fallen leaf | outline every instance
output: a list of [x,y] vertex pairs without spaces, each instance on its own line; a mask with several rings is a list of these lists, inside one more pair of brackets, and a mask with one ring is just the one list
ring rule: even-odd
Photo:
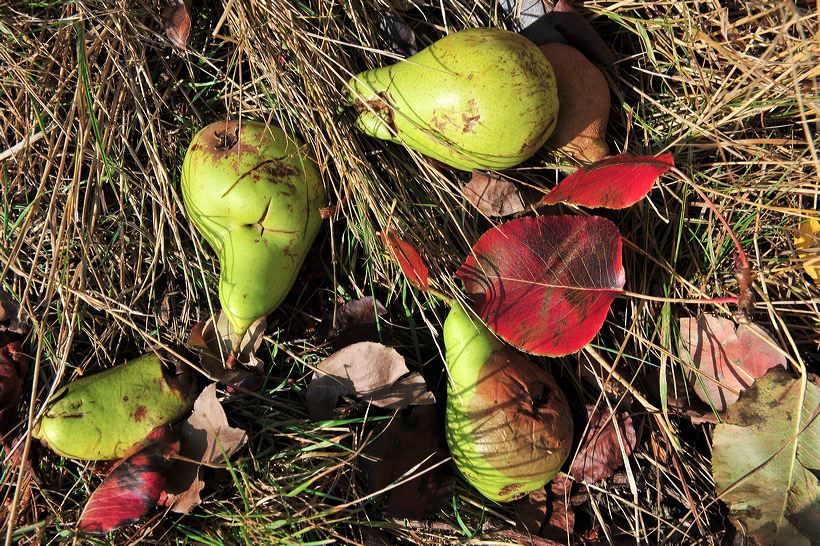
[[466,291],[473,296],[473,308],[491,329],[506,341],[528,353],[553,356],[568,354],[577,351],[592,340],[601,327],[612,302],[625,285],[625,275],[621,261],[621,238],[616,226],[604,217],[542,216],[535,218],[519,218],[485,232],[473,248],[473,252],[456,273],[464,282]]
[[125,525],[135,522],[145,515],[156,505],[162,491],[167,471],[173,464],[173,459],[180,450],[179,437],[168,425],[156,428],[147,439],[147,445],[115,467],[89,498],[80,517],[78,526],[80,531],[96,534],[106,534]]
[[820,282],[820,220],[813,218],[801,223],[795,236],[794,241],[795,246],[798,250],[798,254],[805,272],[816,282]]
[[411,405],[435,404],[435,400],[431,392],[421,388],[425,380],[417,373],[410,374],[403,357],[393,349],[377,343],[367,342],[360,342],[344,348],[319,363],[306,392],[306,406],[313,420],[330,419],[339,397],[347,395],[355,395],[376,406],[392,409],[401,409]]
[[681,336],[679,342],[679,355],[695,369],[688,371],[687,378],[697,396],[720,413],[736,402],[740,393],[751,385],[755,379],[764,375],[769,369],[777,366],[786,367],[786,360],[776,341],[760,326],[753,324],[741,324],[736,329],[733,321],[712,315],[706,314],[697,318],[685,317],[680,319]]
[[620,154],[582,168],[563,180],[542,199],[541,204],[548,205],[563,202],[589,207],[601,207],[613,209],[622,209],[635,204],[645,197],[660,176],[675,165],[671,153],[660,156],[631,156],[627,154]]
[[184,51],[186,49],[191,27],[191,17],[189,0],[170,0],[170,4],[163,8],[161,16],[162,24],[166,35],[173,45]]
[[611,49],[583,16],[576,11],[569,0],[511,0],[500,0],[500,7],[517,18],[522,34],[538,45],[553,42],[561,42],[566,43],[582,51],[589,57],[605,65],[611,65],[615,60],[615,56]]
[[636,434],[631,416],[624,411],[613,415],[611,410],[600,405],[587,405],[587,411],[589,419],[588,429],[581,442],[579,451],[570,468],[570,473],[575,480],[589,483],[593,483],[612,476],[616,471],[624,465],[624,454],[630,457],[637,442]]
[[549,485],[549,494],[545,488],[534,491],[514,503],[517,517],[516,524],[516,529],[523,533],[528,533],[560,543],[565,542],[573,533],[575,522],[575,514],[572,506],[568,505],[569,493],[572,483],[565,474],[559,473]]
[[260,368],[264,362],[254,354],[260,348],[267,325],[265,316],[257,319],[247,330],[238,346],[238,351],[232,358],[230,354],[237,337],[234,333],[225,313],[221,309],[215,316],[197,323],[193,326],[186,344],[199,353],[201,366],[217,379],[224,379],[227,372],[226,368],[233,368],[238,364],[251,369]]
[[514,184],[506,180],[499,175],[492,175],[477,171],[473,171],[471,181],[461,188],[465,198],[481,212],[487,216],[501,217],[511,215],[525,210],[523,201],[520,194]]
[[386,315],[387,311],[381,303],[368,296],[360,299],[349,300],[339,307],[334,308],[333,313],[323,319],[318,329],[318,337],[338,349],[360,341],[389,342],[389,339],[380,339],[380,337],[392,337],[389,328],[384,327],[380,330],[377,326],[378,318]]
[[437,420],[435,406],[414,406],[398,413],[394,418],[375,432],[374,439],[364,447],[358,463],[368,493],[374,493],[412,476],[416,476],[390,489],[384,495],[383,516],[415,519],[424,517],[444,507],[451,498],[455,479],[451,467],[442,463],[449,458],[440,424]]
[[412,29],[401,16],[393,12],[382,11],[378,13],[378,22],[379,40],[383,49],[395,53],[404,57],[409,57],[417,52],[416,45],[416,36]]
[[[211,384],[203,390],[195,402],[191,416],[180,425],[181,445],[179,454],[188,460],[177,460],[171,470],[165,487],[163,504],[175,512],[185,514],[201,503],[200,493],[206,484],[201,478],[201,465],[222,464],[241,448],[247,441],[247,434],[242,430],[229,425],[223,408],[216,396],[216,384]],[[199,461],[200,464],[193,464],[190,460]]]
[[0,437],[7,431],[7,424],[11,421],[10,417],[14,415],[26,379],[29,373],[29,359],[20,349],[20,341],[10,341],[4,345],[0,347]]
[[817,523],[820,512],[820,486],[817,481],[820,470],[820,422],[817,418],[820,399],[820,383],[815,375],[808,379],[794,377],[787,371],[779,367],[771,370],[753,383],[727,411],[723,423],[715,426],[712,445],[712,469],[718,497],[730,506],[729,516],[740,532],[762,544],[779,544],[793,546],[807,546],[820,543],[820,527]]
[[416,249],[410,244],[397,236],[393,231],[389,229],[381,232],[381,237],[384,244],[387,248],[393,260],[397,263],[411,283],[421,290],[429,290],[428,276],[429,272],[426,265]]

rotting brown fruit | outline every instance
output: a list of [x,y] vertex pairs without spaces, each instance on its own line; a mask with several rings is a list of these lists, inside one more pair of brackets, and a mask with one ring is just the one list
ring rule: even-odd
[[174,360],[164,361],[158,354],[148,353],[130,361],[96,374],[73,381],[56,392],[40,418],[34,425],[32,435],[58,454],[69,458],[89,460],[108,460],[121,458],[142,442],[156,427],[174,422],[190,411],[196,396],[193,375],[183,363]]
[[573,423],[567,399],[550,374],[513,349],[504,345],[484,326],[470,317],[459,304],[455,302],[444,324],[444,339],[449,378],[446,412],[446,436],[454,462],[466,479],[487,498],[500,502],[512,500],[545,485],[560,469],[569,454],[573,435]]
[[220,263],[219,299],[237,340],[241,340],[249,325],[277,308],[290,290],[321,225],[320,208],[324,205],[325,195],[318,167],[303,151],[301,142],[279,128],[252,121],[219,121],[202,129],[193,139],[185,156],[182,169],[182,192],[187,212],[194,225],[217,253]]
[[561,43],[550,43],[540,47],[542,52],[550,62],[555,73],[559,99],[561,106],[556,127],[547,143],[551,147],[559,150],[580,163],[589,163],[601,160],[609,155],[606,134],[611,103],[608,83],[603,73],[575,48]]

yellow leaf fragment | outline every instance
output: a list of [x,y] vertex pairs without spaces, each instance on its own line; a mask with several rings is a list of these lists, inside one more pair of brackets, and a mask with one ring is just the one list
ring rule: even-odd
[[816,219],[810,219],[801,223],[795,236],[794,241],[795,246],[798,250],[799,257],[807,274],[815,280],[815,282],[820,282],[820,220]]

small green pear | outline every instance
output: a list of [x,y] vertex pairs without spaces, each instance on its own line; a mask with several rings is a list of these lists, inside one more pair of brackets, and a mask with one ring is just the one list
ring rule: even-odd
[[281,129],[255,121],[219,121],[202,129],[193,139],[184,159],[182,171],[182,193],[187,212],[194,225],[216,252],[220,263],[219,300],[237,338],[241,339],[248,327],[256,320],[277,308],[290,290],[321,225],[320,208],[324,204],[325,195],[318,167],[301,149],[302,143]]
[[362,72],[348,82],[348,100],[358,111],[356,128],[374,137],[402,143],[415,150],[455,168],[469,171],[475,169],[503,169],[515,166],[529,158],[544,144],[556,125],[558,110],[557,86],[551,64],[534,44],[519,34],[496,28],[474,28],[450,34],[400,63]]
[[64,457],[88,460],[108,460],[121,458],[141,442],[156,427],[174,422],[190,411],[195,397],[194,378],[184,365],[167,366],[158,355],[150,353],[99,373],[73,381],[56,392],[49,404],[33,427],[32,436],[39,439],[51,449]]
[[445,356],[450,377],[446,408],[446,436],[453,460],[464,477],[484,496],[498,502],[508,501],[542,487],[554,477],[568,456],[573,438],[573,423],[568,401],[551,375],[518,352],[502,343],[481,323],[473,320],[457,302],[453,306],[444,324]]

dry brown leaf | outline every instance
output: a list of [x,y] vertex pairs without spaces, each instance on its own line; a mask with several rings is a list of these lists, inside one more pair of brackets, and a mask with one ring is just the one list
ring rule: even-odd
[[363,298],[351,300],[334,309],[333,313],[323,319],[318,329],[318,337],[338,349],[362,341],[382,341],[389,342],[390,330],[384,327],[382,334],[386,339],[380,339],[380,333],[377,324],[378,318],[384,316],[387,312],[383,305],[372,297],[368,296]]
[[[228,359],[236,338],[229,322],[224,312],[220,310],[215,317],[194,324],[186,344],[199,353],[201,363],[204,369],[217,378],[223,379]],[[228,367],[234,368],[236,364],[253,369],[261,368],[263,361],[254,355],[261,345],[264,332],[267,326],[266,318],[262,317],[254,322],[248,329],[239,344],[239,350]]]
[[170,4],[163,8],[161,16],[162,24],[166,35],[173,45],[182,50],[186,50],[188,37],[189,37],[191,26],[190,4],[188,0],[171,0]]
[[741,324],[735,329],[734,321],[706,314],[697,318],[685,317],[680,319],[681,338],[679,344],[679,352],[684,361],[691,364],[697,372],[692,371],[687,375],[690,385],[701,400],[712,405],[718,411],[724,411],[738,399],[739,394],[750,386],[756,378],[761,377],[770,369],[777,366],[786,367],[785,356],[765,329],[755,324]]
[[524,210],[524,204],[521,196],[515,185],[498,175],[492,175],[477,171],[473,171],[471,181],[464,186],[462,191],[466,199],[475,206],[484,214],[488,216],[500,217],[512,215]]
[[[243,430],[229,426],[224,410],[216,396],[216,384],[212,384],[205,388],[195,402],[192,414],[180,427],[181,443],[180,455],[206,465],[221,464],[225,462],[225,457],[229,458],[247,442],[247,434]],[[169,472],[165,488],[166,497],[163,503],[176,512],[185,514],[201,502],[200,493],[206,484],[201,478],[201,466],[187,461],[178,460]]]
[[549,495],[545,488],[539,489],[516,501],[515,508],[517,516],[516,527],[518,531],[560,543],[566,541],[567,537],[572,535],[575,524],[575,515],[573,507],[569,502],[569,493],[572,483],[565,474],[559,473],[548,486],[550,487]]
[[[621,412],[612,417],[612,410],[599,406],[586,405],[589,418],[589,426],[585,435],[581,442],[581,447],[570,468],[570,473],[576,481],[584,481],[588,483],[593,483],[612,476],[616,470],[624,465],[624,454],[630,456],[637,442],[637,438],[631,417],[625,412]],[[613,420],[617,425],[620,435],[616,430]]]
[[409,371],[402,356],[393,349],[377,343],[369,342],[360,342],[341,349],[320,363],[307,389],[306,396],[306,406],[313,420],[330,419],[339,397],[347,395],[355,395],[376,406],[400,409],[415,404],[431,404],[435,402],[433,395],[425,390],[421,391],[418,386],[423,383],[423,379],[416,373],[410,374],[408,378],[403,378]]

